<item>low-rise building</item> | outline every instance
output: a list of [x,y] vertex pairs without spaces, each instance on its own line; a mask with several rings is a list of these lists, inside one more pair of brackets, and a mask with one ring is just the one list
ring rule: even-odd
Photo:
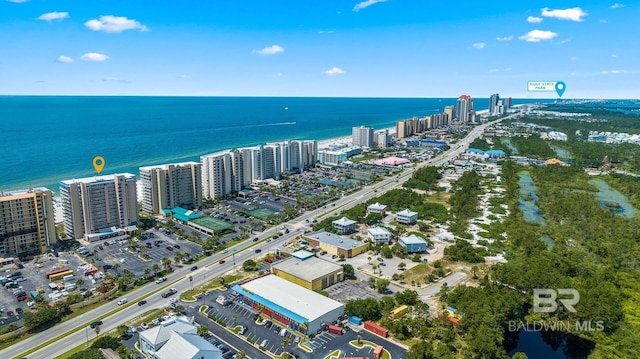
[[276,262],[271,265],[271,273],[277,276],[310,290],[322,290],[336,283],[340,282],[344,279],[342,266],[336,264],[313,256],[308,252],[309,256],[294,256],[285,260]]
[[336,220],[332,222],[332,225],[336,230],[339,234],[349,234],[355,232],[356,228],[357,222],[350,219],[346,217],[342,217],[341,219]]
[[154,359],[173,359],[177,358],[186,359],[222,359],[222,351],[203,338],[196,334],[186,334],[173,331],[170,338],[151,358]]
[[163,322],[159,325],[140,332],[139,335],[139,347],[144,353],[151,357],[164,345],[168,342],[174,332],[185,334],[197,334],[197,328],[193,323],[193,321],[185,317],[180,317],[168,320]]
[[316,232],[312,232],[305,235],[303,239],[307,240],[310,247],[318,247],[329,254],[338,256],[342,255],[346,258],[350,258],[364,252],[368,249],[368,243],[363,242],[346,237],[344,237],[322,230]]
[[305,335],[314,334],[321,329],[323,323],[330,323],[337,319],[344,314],[344,304],[307,289],[274,275],[266,275],[232,287],[232,290],[239,294],[245,304],[264,315],[280,323],[285,327],[302,333]]
[[370,228],[367,230],[368,236],[368,238],[372,240],[374,243],[379,244],[383,244],[388,243],[391,239],[391,233],[387,230],[381,227],[372,227],[374,228]]
[[427,251],[427,241],[422,238],[414,234],[407,237],[400,237],[397,243],[406,248],[408,253],[423,253]]
[[397,222],[401,224],[415,224],[417,221],[418,213],[407,209],[404,210],[396,213],[396,222]]
[[372,204],[367,207],[367,211],[370,213],[378,213],[382,215],[384,218],[387,206],[376,202],[377,203]]

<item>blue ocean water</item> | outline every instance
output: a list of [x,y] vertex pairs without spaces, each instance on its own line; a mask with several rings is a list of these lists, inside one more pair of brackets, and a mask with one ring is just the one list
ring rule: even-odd
[[[91,176],[95,175],[91,159],[99,155],[104,157],[106,163],[102,174],[121,172],[139,173],[138,167],[142,166],[190,160],[198,161],[200,155],[221,150],[289,139],[314,139],[318,140],[350,135],[352,126],[364,125],[378,129],[394,126],[397,120],[439,113],[448,105],[455,105],[456,98],[341,98],[207,97],[89,97],[5,96],[0,98],[0,190],[45,186],[57,192],[59,180]],[[487,109],[489,99],[475,99],[475,110]],[[513,104],[534,101],[514,99]]]

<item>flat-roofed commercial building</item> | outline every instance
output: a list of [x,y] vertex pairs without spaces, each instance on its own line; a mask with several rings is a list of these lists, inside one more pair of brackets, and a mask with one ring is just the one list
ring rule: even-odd
[[337,232],[341,234],[349,234],[355,232],[356,228],[357,222],[349,219],[345,217],[341,217],[343,218],[333,221],[332,224],[333,228],[336,229]]
[[337,319],[344,314],[344,304],[288,281],[275,275],[268,275],[237,285],[233,285],[232,290],[239,294],[246,305],[289,328],[307,335],[314,334],[321,328],[323,323],[330,323]]
[[60,181],[60,190],[65,233],[73,239],[79,239],[84,237],[90,240],[104,238],[120,234],[118,230],[137,225],[139,218],[136,190],[136,176],[129,173],[123,173]]
[[417,221],[418,213],[416,212],[411,211],[408,209],[406,209],[396,213],[396,222],[397,222],[401,224],[415,224]]
[[153,166],[140,167],[140,179],[142,191],[142,210],[147,213],[152,214],[160,214],[162,210],[177,207],[192,209],[200,208],[202,204],[202,187],[201,172],[202,164],[195,162],[183,162],[185,163],[168,164]]
[[49,246],[57,242],[54,220],[52,193],[49,189],[42,187],[28,189],[0,192],[0,257],[15,255],[20,257],[47,252]]
[[368,249],[368,243],[341,236],[322,230],[321,231],[313,232],[304,235],[304,239],[308,241],[309,246],[314,247],[318,247],[324,251],[332,255],[344,255],[345,258],[350,258],[364,252]]
[[343,268],[335,263],[311,256],[304,259],[298,258],[294,257],[275,263],[271,265],[271,273],[288,281],[296,284],[310,290],[322,290],[330,286],[343,280]]

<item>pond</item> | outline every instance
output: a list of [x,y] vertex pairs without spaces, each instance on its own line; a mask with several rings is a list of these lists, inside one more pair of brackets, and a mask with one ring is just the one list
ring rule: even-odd
[[510,341],[515,344],[515,348],[508,351],[508,355],[511,356],[518,352],[525,353],[529,359],[571,359],[586,358],[594,348],[594,343],[590,341],[565,333],[548,331],[544,332],[528,331],[521,329],[514,338],[509,338]]
[[639,211],[629,203],[625,196],[616,190],[610,187],[604,180],[598,179],[591,179],[587,181],[598,188],[598,192],[595,193],[596,198],[600,203],[603,208],[610,210],[614,213],[623,216],[628,219],[633,219]]
[[568,151],[560,147],[556,146],[552,145],[554,144],[549,144],[549,147],[555,151],[557,155],[560,159],[572,159],[571,153]]
[[518,153],[517,149],[511,142],[508,138],[502,138],[501,141],[504,145],[508,147],[511,152],[511,155],[517,155]]
[[[524,220],[529,223],[535,223],[541,226],[547,226],[541,213],[536,204],[538,197],[536,193],[537,187],[534,183],[528,171],[521,171],[518,173],[519,177],[519,188],[521,197],[519,199],[519,208],[523,215]],[[553,248],[553,241],[546,235],[540,238],[540,239],[547,244],[548,248]]]

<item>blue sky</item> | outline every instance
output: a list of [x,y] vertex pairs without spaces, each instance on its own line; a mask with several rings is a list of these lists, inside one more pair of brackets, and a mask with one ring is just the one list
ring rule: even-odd
[[342,96],[365,97],[452,97],[467,93],[475,97],[486,97],[498,91],[502,96],[554,98],[556,93],[527,93],[526,81],[564,81],[567,86],[564,98],[640,98],[640,39],[637,35],[640,4],[636,2],[576,1],[460,1],[446,5],[444,1],[406,0],[245,1],[183,0],[28,0],[0,0],[0,95],[192,95],[231,96]]

